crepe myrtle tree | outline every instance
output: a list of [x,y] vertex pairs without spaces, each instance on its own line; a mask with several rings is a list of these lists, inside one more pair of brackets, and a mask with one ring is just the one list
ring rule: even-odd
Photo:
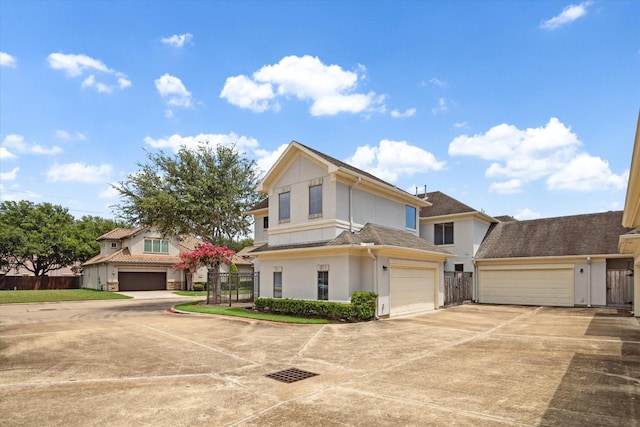
[[196,236],[206,242],[219,246],[230,245],[235,237],[250,235],[251,219],[244,213],[261,198],[255,191],[258,179],[254,161],[246,158],[233,146],[218,145],[213,147],[206,142],[202,142],[194,149],[181,148],[173,157],[162,153],[147,153],[148,163],[137,163],[141,170],[128,176],[126,180],[114,186],[122,198],[122,203],[115,206],[117,215],[129,223],[139,225],[152,225],[166,236]]
[[[180,253],[181,262],[172,267],[177,270],[183,270],[192,274],[196,272],[199,267],[203,266],[207,267],[209,271],[219,272],[219,268],[221,264],[230,264],[233,256],[235,252],[225,246],[219,246],[208,243],[203,243],[196,245],[193,251]],[[219,282],[215,279],[213,285],[214,291],[214,303],[220,303],[221,301]],[[212,286],[207,286],[207,304],[211,303],[210,295]],[[218,277],[216,274],[214,277]]]

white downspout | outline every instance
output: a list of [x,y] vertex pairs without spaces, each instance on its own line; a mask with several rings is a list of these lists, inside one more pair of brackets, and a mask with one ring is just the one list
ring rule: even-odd
[[361,177],[358,177],[357,181],[353,184],[349,186],[349,230],[352,234],[354,232],[353,227],[354,223],[353,218],[353,212],[352,205],[353,207],[352,198],[352,190],[362,181]]
[[[368,254],[373,260],[373,271],[374,287],[374,291],[377,295],[378,293],[378,283],[377,258],[372,252],[371,247],[368,247],[367,250]],[[376,311],[375,316],[377,320],[378,317],[378,304],[376,304]]]
[[588,284],[587,293],[587,307],[591,307],[591,257],[587,255],[587,280]]
[[478,277],[477,270],[478,272],[477,264],[475,258],[472,258],[473,268],[473,299],[477,304],[478,302]]

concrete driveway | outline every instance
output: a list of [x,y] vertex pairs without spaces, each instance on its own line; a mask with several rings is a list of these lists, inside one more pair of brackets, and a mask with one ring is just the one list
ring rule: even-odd
[[[129,300],[0,306],[0,426],[162,426],[167,425],[212,426],[346,426],[467,425],[471,426],[538,425],[640,426],[640,325],[636,319],[612,309],[570,309],[510,306],[466,305],[416,316],[358,324],[288,325],[200,315],[170,314],[165,310],[179,299]],[[282,383],[265,375],[293,367],[319,375],[292,383]]]

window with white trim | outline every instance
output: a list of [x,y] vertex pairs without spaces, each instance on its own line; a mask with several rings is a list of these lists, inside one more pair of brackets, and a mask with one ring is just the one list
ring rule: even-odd
[[416,228],[416,208],[412,206],[406,205],[406,228],[415,230]]
[[328,300],[329,275],[328,265],[319,265],[317,273],[317,288],[318,300]]
[[434,244],[438,245],[453,244],[454,242],[454,222],[449,222],[447,223],[442,223],[434,224]]
[[169,254],[169,241],[162,239],[144,239],[144,253],[154,253]]

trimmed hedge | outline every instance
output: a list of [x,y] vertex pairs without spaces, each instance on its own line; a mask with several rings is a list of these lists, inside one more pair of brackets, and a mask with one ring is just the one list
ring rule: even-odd
[[257,298],[254,305],[255,310],[262,312],[268,312],[294,316],[320,318],[352,322],[371,320],[375,317],[377,293],[372,292],[354,292],[351,299],[351,303],[347,304],[334,302],[309,300],[280,299],[268,298]]

